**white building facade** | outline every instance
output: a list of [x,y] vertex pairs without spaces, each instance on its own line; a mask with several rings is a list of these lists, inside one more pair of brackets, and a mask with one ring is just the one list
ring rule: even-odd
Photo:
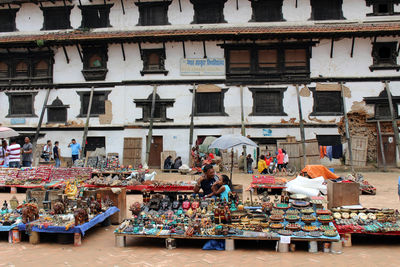
[[[189,156],[189,135],[192,109],[193,87],[196,91],[194,113],[194,145],[197,138],[241,132],[241,87],[243,100],[244,124],[248,135],[260,144],[272,145],[289,135],[300,139],[299,120],[296,85],[300,91],[306,139],[314,139],[321,135],[339,136],[338,124],[343,117],[344,106],[348,112],[364,112],[373,118],[387,118],[387,106],[378,111],[376,107],[384,97],[384,80],[389,82],[397,117],[397,98],[400,94],[400,81],[398,60],[400,25],[400,0],[202,0],[180,0],[40,1],[36,4],[28,1],[0,1],[0,91],[0,124],[14,128],[24,136],[36,132],[48,89],[49,97],[46,105],[38,143],[43,143],[47,140],[59,141],[63,157],[71,156],[67,146],[72,137],[81,143],[88,106],[90,91],[94,87],[94,95],[89,124],[88,144],[91,148],[105,146],[107,152],[118,153],[126,165],[144,162],[153,90],[157,92],[153,131],[153,156],[161,151],[174,150],[187,164]],[[130,151],[129,138],[139,143],[134,157]],[[346,94],[344,105],[338,82],[344,83]]]

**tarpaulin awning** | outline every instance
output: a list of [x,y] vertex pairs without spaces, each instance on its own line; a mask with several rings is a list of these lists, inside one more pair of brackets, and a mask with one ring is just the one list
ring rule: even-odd
[[302,173],[307,173],[307,175],[311,178],[324,177],[324,179],[336,179],[340,177],[338,176],[329,170],[329,169],[322,165],[306,165],[306,167],[302,169]]

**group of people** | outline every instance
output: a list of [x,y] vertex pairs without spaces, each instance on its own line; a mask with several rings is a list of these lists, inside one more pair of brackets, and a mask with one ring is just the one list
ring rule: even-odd
[[217,176],[213,167],[211,164],[203,166],[203,174],[198,180],[194,188],[194,193],[207,198],[215,198],[219,197],[222,200],[228,201],[229,194],[232,186],[229,177],[225,175],[221,175],[221,177]]
[[259,160],[258,163],[258,170],[260,174],[267,174],[269,173],[268,169],[274,173],[287,175],[287,166],[289,162],[289,156],[284,149],[277,149],[279,150],[275,153],[275,157],[272,156],[270,152],[269,153],[268,151],[266,155],[261,155]]
[[[10,144],[8,144],[7,140],[2,140],[0,150],[0,167],[20,168],[21,167],[32,167],[33,157],[33,146],[29,137],[25,137],[23,146],[22,147],[17,143],[17,139],[11,137]],[[43,149],[40,155],[41,158],[48,162],[53,158],[55,162],[55,167],[61,167],[61,151],[59,147],[59,143],[60,142],[56,141],[53,147],[51,140],[47,140],[46,144]],[[74,162],[79,159],[79,155],[81,151],[81,147],[74,138],[68,146],[71,150],[72,154],[72,161]]]
[[174,161],[173,163],[172,158],[172,156],[170,155],[165,159],[164,164],[164,168],[165,170],[172,169],[178,169],[183,165],[181,157],[179,155]]

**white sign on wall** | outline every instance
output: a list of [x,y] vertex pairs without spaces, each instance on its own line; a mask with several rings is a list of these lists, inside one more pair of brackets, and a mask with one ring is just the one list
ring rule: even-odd
[[184,76],[194,75],[201,76],[225,76],[225,58],[213,58],[195,59],[191,59],[185,58],[181,60],[181,75]]

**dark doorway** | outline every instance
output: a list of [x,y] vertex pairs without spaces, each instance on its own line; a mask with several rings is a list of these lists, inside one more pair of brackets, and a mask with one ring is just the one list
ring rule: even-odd
[[163,137],[161,136],[152,136],[152,138],[150,148],[149,160],[148,164],[150,168],[161,168],[161,153],[163,150]]
[[[386,166],[391,167],[395,167],[396,165],[396,143],[394,137],[394,135],[386,134],[382,134],[382,136],[383,148],[386,162]],[[377,148],[378,154],[378,164],[381,168],[383,165],[379,139],[379,135],[378,138],[378,144],[377,142],[378,150]]]
[[105,150],[105,137],[87,137],[87,139],[85,149],[85,154],[86,156],[86,151],[94,151],[98,148],[104,148]]

